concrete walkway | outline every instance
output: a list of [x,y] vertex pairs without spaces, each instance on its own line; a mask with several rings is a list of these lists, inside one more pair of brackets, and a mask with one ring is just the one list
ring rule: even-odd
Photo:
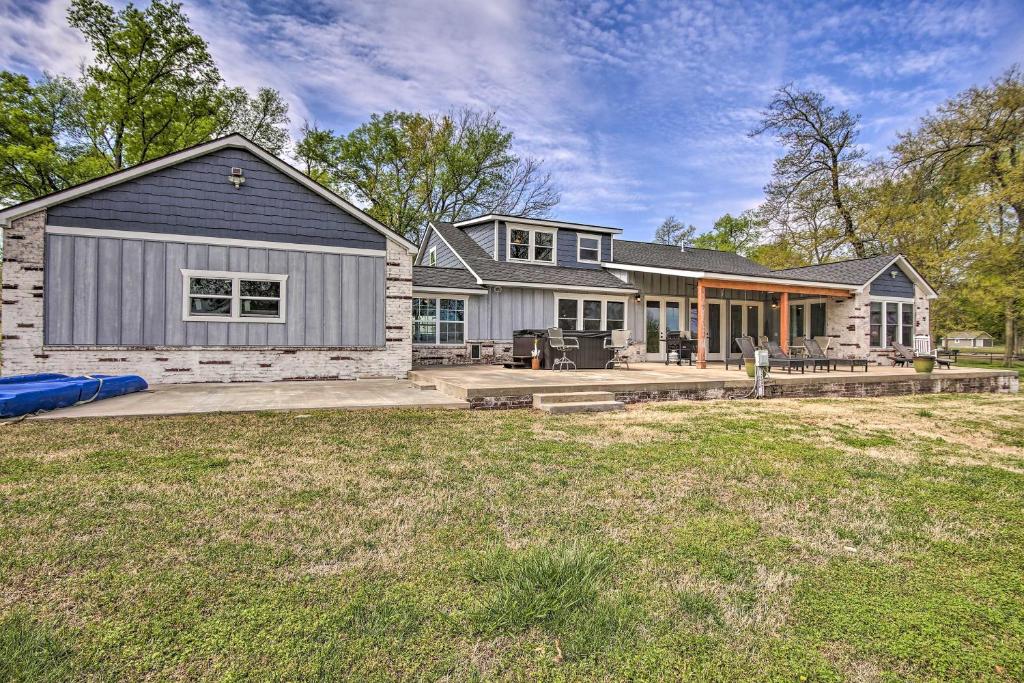
[[54,411],[30,419],[48,419],[135,416],[155,416],[223,412],[329,409],[412,408],[467,409],[468,403],[434,390],[420,390],[406,380],[304,381],[261,383],[154,385],[147,391]]

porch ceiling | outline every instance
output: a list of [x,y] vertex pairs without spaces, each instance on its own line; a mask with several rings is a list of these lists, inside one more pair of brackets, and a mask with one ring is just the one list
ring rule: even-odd
[[796,294],[802,294],[844,298],[853,296],[853,292],[847,289],[812,286],[743,281],[717,278],[701,278],[698,282],[705,287],[749,291]]

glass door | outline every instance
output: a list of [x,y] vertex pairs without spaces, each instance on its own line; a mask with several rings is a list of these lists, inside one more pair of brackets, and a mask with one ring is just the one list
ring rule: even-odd
[[681,331],[683,305],[682,299],[672,298],[647,298],[645,304],[645,349],[647,353],[647,360],[664,360],[666,351],[665,339],[669,333],[677,333]]
[[735,355],[740,355],[739,345],[735,342],[736,338],[746,336],[752,337],[756,346],[758,338],[761,334],[763,317],[763,304],[759,302],[731,302],[730,309],[729,332],[728,336],[731,353]]

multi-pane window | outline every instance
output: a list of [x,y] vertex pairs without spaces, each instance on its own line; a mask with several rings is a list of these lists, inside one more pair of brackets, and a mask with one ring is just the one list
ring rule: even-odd
[[197,271],[183,270],[184,286],[183,319],[187,321],[208,321],[221,320],[241,322],[285,322],[285,293],[286,275]]
[[914,302],[871,301],[869,314],[870,346],[875,347],[891,346],[894,341],[908,346],[913,343],[914,323]]
[[554,263],[555,232],[550,230],[517,228],[510,228],[509,233],[509,239],[508,256],[509,260],[528,261],[547,263]]
[[626,325],[626,305],[623,299],[597,299],[583,296],[579,297],[559,296],[556,300],[557,322],[558,327],[564,330],[579,330],[594,331],[624,329]]
[[437,251],[436,247],[431,247],[428,253],[428,262],[430,266],[436,266],[437,262]]
[[586,236],[580,235],[578,238],[578,252],[577,259],[581,262],[600,262],[600,255],[601,237]]
[[434,298],[425,298],[415,297],[413,301],[413,342],[417,344],[437,344],[460,345],[465,343],[465,313],[466,301],[462,299]]

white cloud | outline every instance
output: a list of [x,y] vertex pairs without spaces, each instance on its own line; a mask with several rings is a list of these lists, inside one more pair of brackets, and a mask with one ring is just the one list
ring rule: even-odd
[[67,26],[66,14],[69,3],[65,0],[52,0],[37,4],[16,0],[0,0],[0,66],[6,69],[28,73],[34,76],[44,72],[75,75],[91,53],[87,45],[78,32]]

